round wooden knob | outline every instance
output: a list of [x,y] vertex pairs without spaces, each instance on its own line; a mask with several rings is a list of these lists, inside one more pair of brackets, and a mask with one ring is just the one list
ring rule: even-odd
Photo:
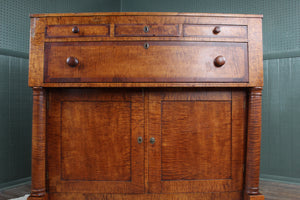
[[74,67],[78,65],[79,63],[78,59],[74,57],[71,56],[67,58],[66,62],[70,67]]
[[218,26],[217,26],[213,29],[213,33],[216,34],[220,33],[221,32],[221,28]]
[[214,65],[217,67],[220,67],[224,65],[226,61],[225,58],[226,57],[224,57],[220,55],[221,56],[217,56],[214,61]]
[[76,26],[75,25],[72,29],[73,34],[74,33],[78,33],[79,32],[79,28]]

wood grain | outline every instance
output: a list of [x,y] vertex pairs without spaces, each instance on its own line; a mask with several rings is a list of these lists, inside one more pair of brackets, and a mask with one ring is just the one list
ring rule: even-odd
[[[251,200],[261,200],[265,197],[258,192],[260,145],[261,89],[263,83],[261,15],[182,13],[81,13],[79,14],[46,14],[32,15],[31,26],[29,86],[34,87],[33,128],[33,176],[32,193],[29,199],[35,200],[46,199],[61,200],[71,199],[174,200]],[[155,143],[150,143],[150,138],[155,138]],[[74,25],[79,29],[73,31]],[[138,142],[140,136],[144,141]]]
[[[290,200],[299,200],[300,198],[300,185],[296,184],[279,182],[278,181],[264,180],[260,180],[260,187],[265,197],[265,200],[283,200],[281,199]],[[30,191],[31,184],[29,183],[27,184],[23,184],[19,186],[12,188],[5,189],[0,191],[0,200],[5,200],[13,198],[17,198],[29,193]],[[180,194],[181,196],[185,194]],[[259,198],[263,198],[261,197],[256,197]],[[136,195],[132,195],[130,196],[134,196]]]
[[62,145],[61,149],[62,157],[61,163],[62,167],[62,179],[66,180],[109,181],[131,181],[131,149],[130,145],[131,127],[130,121],[131,111],[131,102],[123,102],[99,101],[95,102],[87,101],[63,101],[61,107],[62,112],[61,120],[62,126],[61,139]]
[[227,179],[231,178],[231,107],[231,101],[161,101],[162,122],[161,126],[162,132],[162,145],[161,149],[162,163],[162,180],[166,181],[171,180],[192,180],[215,179]]
[[[98,82],[97,78],[88,84],[82,80],[80,84],[70,85],[68,81],[57,79],[50,84],[44,81],[43,65],[44,55],[40,55],[44,42],[84,42],[92,41],[96,42],[103,41],[120,41],[120,37],[115,37],[114,26],[118,24],[132,26],[140,24],[143,25],[168,25],[172,24],[179,25],[179,32],[182,26],[192,25],[201,26],[215,26],[228,27],[227,34],[233,32],[237,33],[240,31],[234,31],[236,27],[248,27],[248,39],[242,35],[242,38],[228,37],[185,37],[180,33],[178,37],[135,36],[122,37],[121,41],[140,41],[144,42],[153,41],[169,41],[212,42],[248,43],[249,55],[246,60],[249,67],[249,76],[248,80],[244,79],[237,82],[228,82],[225,87],[247,87],[262,86],[263,83],[261,78],[262,72],[262,62],[261,31],[261,22],[260,15],[240,15],[196,14],[170,13],[149,13],[148,17],[145,13],[107,13],[107,16],[103,13],[99,13],[92,16],[89,14],[68,14],[57,17],[54,15],[40,15],[47,18],[33,18],[32,31],[36,34],[42,37],[32,37],[31,45],[37,47],[32,49],[31,62],[29,81],[29,86],[60,87],[132,87],[188,87],[219,87],[220,85],[216,81],[203,79],[198,80],[194,80],[194,85],[184,80],[179,84],[173,81],[166,85],[164,81],[160,83],[158,79],[156,83],[144,83],[142,80],[133,84],[129,82],[124,83],[116,82],[112,85],[108,85],[107,82]],[[52,38],[45,38],[45,27],[66,26],[73,26],[71,25],[83,26],[88,24],[90,26],[94,25],[96,27],[102,24],[109,24],[111,33],[109,37],[74,37]],[[78,79],[73,79],[74,84]],[[181,62],[185,63],[185,60],[181,60]],[[244,35],[243,30],[240,34]]]
[[[109,25],[105,24],[93,25],[81,24],[79,25],[52,25],[46,26],[45,37],[47,38],[51,38],[70,37],[98,37],[109,36],[110,32]],[[73,33],[71,29],[75,26],[79,29],[79,33]]]
[[[147,36],[151,37],[156,36],[156,37],[169,36],[179,36],[180,34],[179,29],[179,25],[177,24],[160,24],[162,25],[152,24],[115,24],[115,36],[117,37],[136,36],[144,37],[142,36]],[[147,26],[148,30],[148,31],[143,30]]]
[[[45,82],[61,82],[65,83],[78,82],[142,82],[223,82],[248,82],[248,78],[247,47],[246,43],[219,43],[197,42],[146,42],[92,42],[68,43],[45,43]],[[214,62],[215,58],[220,55],[224,56],[227,62],[221,67],[215,67]],[[66,59],[71,56],[76,57],[79,61],[79,65],[75,67],[67,66]],[[145,43],[151,46],[147,49],[143,48]]]
[[[149,146],[149,189],[151,193],[202,192],[242,191],[243,185],[243,160],[244,139],[245,125],[244,127],[245,111],[243,107],[245,100],[245,94],[241,91],[234,92],[231,98],[231,91],[207,91],[203,90],[180,91],[162,91],[150,93],[149,100],[149,137],[156,137],[156,143]],[[221,159],[220,163],[224,163],[224,172],[217,172],[214,174],[207,171],[208,167],[213,165],[214,155]],[[173,112],[163,113],[165,101],[169,101],[177,105],[183,106],[189,102],[188,106],[195,105],[199,107],[186,107],[187,111],[180,107],[172,109]],[[217,153],[221,151],[221,149],[212,150],[210,144],[216,145],[219,142],[223,142],[222,148],[226,152],[222,152],[222,156]],[[197,134],[202,140],[194,138],[185,143],[189,134]],[[219,135],[220,127],[224,128],[220,134],[223,137],[209,137],[208,135],[215,134]],[[208,124],[214,126],[215,132],[204,128]],[[163,122],[171,117],[174,121],[168,120],[168,123],[175,123],[172,127]],[[228,94],[230,98],[229,105],[233,104],[235,109],[231,111],[231,107],[226,104],[228,100]],[[228,108],[223,108],[226,112],[222,115],[219,109],[223,105]],[[221,117],[222,117],[214,122],[207,122],[214,117]],[[180,160],[185,160],[187,156],[194,161],[184,162],[180,162]],[[173,141],[174,147],[168,145],[168,141]],[[189,109],[191,116],[187,118],[186,113]],[[206,155],[211,155],[212,159],[206,160]],[[174,178],[176,180],[162,180],[165,178]],[[219,98],[214,97],[214,92],[218,93]],[[203,125],[204,115],[207,120]],[[204,162],[197,162],[197,157]],[[213,168],[219,168],[217,163]],[[194,101],[200,101],[196,105]],[[179,124],[178,118],[182,120]],[[191,119],[194,123],[189,123]],[[203,131],[202,135],[198,132]],[[196,151],[195,148],[202,151]],[[215,151],[215,154],[209,151]],[[206,167],[203,163],[207,163]],[[162,118],[167,116],[167,119]],[[208,111],[212,106],[213,108]],[[198,141],[198,143],[192,143]],[[171,127],[168,129],[164,128]],[[172,153],[167,153],[173,151]]]
[[[183,35],[186,37],[214,37],[219,38],[247,38],[248,34],[247,33],[247,26],[240,26],[220,25],[203,25],[189,24],[185,24],[183,27]],[[213,31],[215,27],[219,27],[221,31],[217,34],[216,35]]]
[[99,193],[144,193],[144,144],[138,144],[137,138],[144,135],[143,95],[141,91],[127,90],[90,89],[80,90],[76,89],[60,90],[58,89],[49,91],[49,108],[47,132],[47,138],[49,182],[49,192],[68,192]]
[[109,15],[116,16],[197,16],[202,17],[200,16],[207,17],[243,17],[247,18],[251,17],[258,18],[262,18],[263,15],[243,14],[230,14],[210,13],[186,13],[180,12],[182,13],[176,12],[105,12],[101,13],[97,12],[98,13],[92,12],[88,12],[90,13],[57,13],[37,14],[32,14],[29,16],[34,17],[51,17],[72,16],[76,16],[80,17],[87,16],[105,16]]
[[144,194],[136,195],[128,194],[124,195],[116,194],[90,194],[70,193],[56,193],[50,194],[50,199],[61,200],[84,200],[88,199],[107,200],[201,200],[241,200],[241,192],[230,192],[226,193],[189,193],[167,194]]
[[43,200],[47,199],[46,190],[46,173],[45,175],[46,167],[46,91],[42,88],[35,87],[33,90],[33,108],[32,131],[32,186],[30,195],[29,200]]
[[245,179],[245,192],[249,195],[255,195],[259,194],[259,184],[260,162],[260,155],[261,133],[261,117],[262,89],[260,86],[255,88],[251,88],[249,89],[248,122],[247,150],[246,172]]

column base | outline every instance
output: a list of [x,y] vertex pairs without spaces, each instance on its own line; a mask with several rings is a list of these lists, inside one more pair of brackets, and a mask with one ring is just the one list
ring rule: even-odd
[[48,196],[47,195],[41,196],[31,196],[31,195],[26,199],[29,200],[48,200]]
[[245,194],[245,196],[244,200],[264,200],[264,198],[265,200],[264,195],[260,194],[255,195],[251,195]]

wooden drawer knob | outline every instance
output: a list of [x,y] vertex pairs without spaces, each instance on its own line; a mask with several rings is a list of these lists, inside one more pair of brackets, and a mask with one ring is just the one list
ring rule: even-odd
[[217,56],[214,61],[214,65],[217,67],[220,67],[224,65],[226,61],[225,58],[226,57],[219,55],[221,56]]
[[214,35],[215,34],[219,34],[221,32],[221,28],[218,26],[216,26],[213,30]]
[[72,29],[73,34],[74,33],[78,33],[79,32],[79,28],[76,26],[75,25]]
[[71,56],[67,58],[66,62],[70,67],[74,67],[78,65],[79,63],[78,59],[72,56]]

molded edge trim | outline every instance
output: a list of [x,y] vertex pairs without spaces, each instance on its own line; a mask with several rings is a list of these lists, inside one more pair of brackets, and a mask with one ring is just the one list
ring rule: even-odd
[[219,13],[200,13],[170,12],[91,12],[89,13],[48,13],[42,14],[44,13],[38,14],[30,14],[31,19],[32,18],[37,17],[59,17],[63,16],[68,17],[72,17],[93,16],[146,16],[144,15],[151,16],[183,16],[206,17],[210,16],[215,17],[227,17],[248,18],[263,18],[263,15],[249,14],[239,14]]

